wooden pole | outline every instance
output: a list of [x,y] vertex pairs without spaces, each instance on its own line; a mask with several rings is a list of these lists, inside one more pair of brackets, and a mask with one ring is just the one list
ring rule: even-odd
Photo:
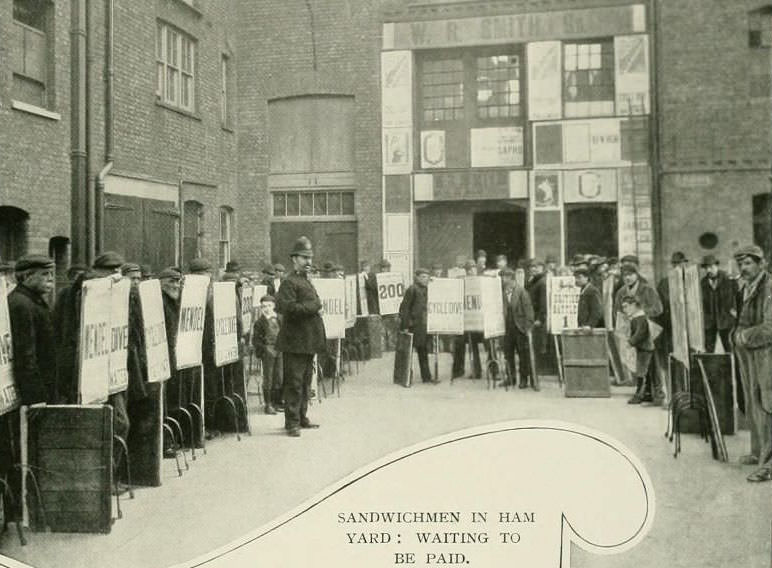
[[552,338],[553,336],[554,345],[556,356],[556,360],[558,368],[558,376],[560,385],[564,385],[564,379],[562,362],[562,358],[560,350],[559,340],[557,335],[553,333]]
[[[29,528],[29,512],[27,504],[27,473],[29,457],[28,452],[28,407],[24,404],[20,409],[20,454],[21,492],[22,514],[22,527]],[[10,431],[13,433],[13,429]]]
[[439,382],[439,335],[435,334],[434,337],[434,348],[435,362],[434,368],[435,366],[435,371],[434,380]]
[[335,370],[336,376],[335,381],[337,385],[337,392],[339,398],[340,396],[340,392],[341,370],[341,343],[342,341],[339,337],[337,340],[336,351]]

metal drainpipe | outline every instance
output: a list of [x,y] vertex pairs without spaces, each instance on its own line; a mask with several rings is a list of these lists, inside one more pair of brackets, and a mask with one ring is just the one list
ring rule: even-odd
[[114,66],[113,62],[114,46],[114,0],[106,0],[106,31],[105,64],[106,71],[105,80],[105,112],[104,116],[105,124],[105,164],[97,175],[95,182],[95,196],[96,206],[95,210],[96,242],[97,249],[102,251],[104,247],[104,201],[105,179],[114,166],[114,119],[113,108]]
[[86,156],[88,229],[87,236],[87,254],[88,264],[92,265],[98,251],[97,242],[96,211],[97,207],[95,181],[90,177],[93,170],[93,155],[92,151],[93,145],[92,141],[93,131],[92,125],[93,115],[91,111],[91,82],[92,58],[90,42],[91,22],[91,0],[84,0],[85,16],[85,89],[86,110],[85,119]]
[[650,17],[651,27],[650,41],[651,65],[650,82],[651,114],[652,126],[651,130],[652,148],[650,152],[650,159],[652,163],[652,173],[651,178],[653,183],[652,192],[653,252],[655,261],[654,265],[655,281],[660,273],[660,269],[663,263],[661,258],[664,247],[663,238],[662,186],[661,145],[661,133],[660,86],[659,75],[662,71],[660,63],[660,17],[658,0],[651,0],[649,4],[651,11]]
[[71,62],[72,66],[71,85],[71,234],[72,246],[72,261],[79,263],[87,263],[91,260],[88,254],[88,233],[90,221],[88,215],[88,182],[86,128],[86,112],[87,108],[86,91],[86,64],[85,60],[86,36],[86,0],[73,0],[71,6]]

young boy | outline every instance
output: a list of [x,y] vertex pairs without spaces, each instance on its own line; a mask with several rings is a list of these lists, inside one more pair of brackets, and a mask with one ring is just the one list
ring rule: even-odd
[[255,322],[253,332],[253,345],[256,356],[262,360],[263,380],[263,396],[265,403],[265,414],[276,414],[275,406],[280,402],[282,383],[283,370],[281,353],[277,352],[275,345],[279,333],[280,325],[275,309],[275,300],[273,296],[267,295],[260,298],[260,315]]
[[628,404],[639,404],[643,401],[646,385],[648,370],[654,349],[653,341],[650,335],[648,319],[639,302],[634,296],[625,296],[621,301],[621,306],[624,313],[630,321],[630,335],[628,342],[636,351],[636,368],[634,373],[637,389],[632,398],[628,400]]

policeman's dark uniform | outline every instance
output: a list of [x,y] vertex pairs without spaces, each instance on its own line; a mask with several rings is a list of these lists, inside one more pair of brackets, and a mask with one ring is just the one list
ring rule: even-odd
[[[322,307],[321,301],[306,272],[294,270],[282,283],[277,296],[277,312],[282,315],[282,326],[277,339],[276,348],[283,353],[284,369],[284,393],[285,427],[291,436],[299,436],[299,428],[311,428],[317,426],[308,421],[307,414],[309,394],[312,377],[314,355],[324,353],[326,349],[326,337],[322,318],[319,312]],[[313,254],[310,240],[302,236],[295,243],[289,257],[300,256],[312,258]]]

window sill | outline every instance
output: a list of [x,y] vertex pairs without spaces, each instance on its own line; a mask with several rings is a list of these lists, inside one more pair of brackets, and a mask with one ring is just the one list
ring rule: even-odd
[[229,125],[221,125],[222,130],[231,133],[232,135],[235,131],[233,127]]
[[348,222],[357,221],[356,215],[305,216],[274,216],[272,215],[269,220],[271,222]]
[[175,0],[175,3],[182,6],[199,18],[203,17],[203,13],[197,8],[184,0]]
[[23,101],[12,100],[12,108],[24,112],[51,120],[60,121],[62,116],[58,113],[27,103],[21,102]]
[[157,106],[176,113],[189,118],[196,120],[200,122],[201,120],[200,116],[191,112],[165,103],[160,101],[156,100],[156,104]]

